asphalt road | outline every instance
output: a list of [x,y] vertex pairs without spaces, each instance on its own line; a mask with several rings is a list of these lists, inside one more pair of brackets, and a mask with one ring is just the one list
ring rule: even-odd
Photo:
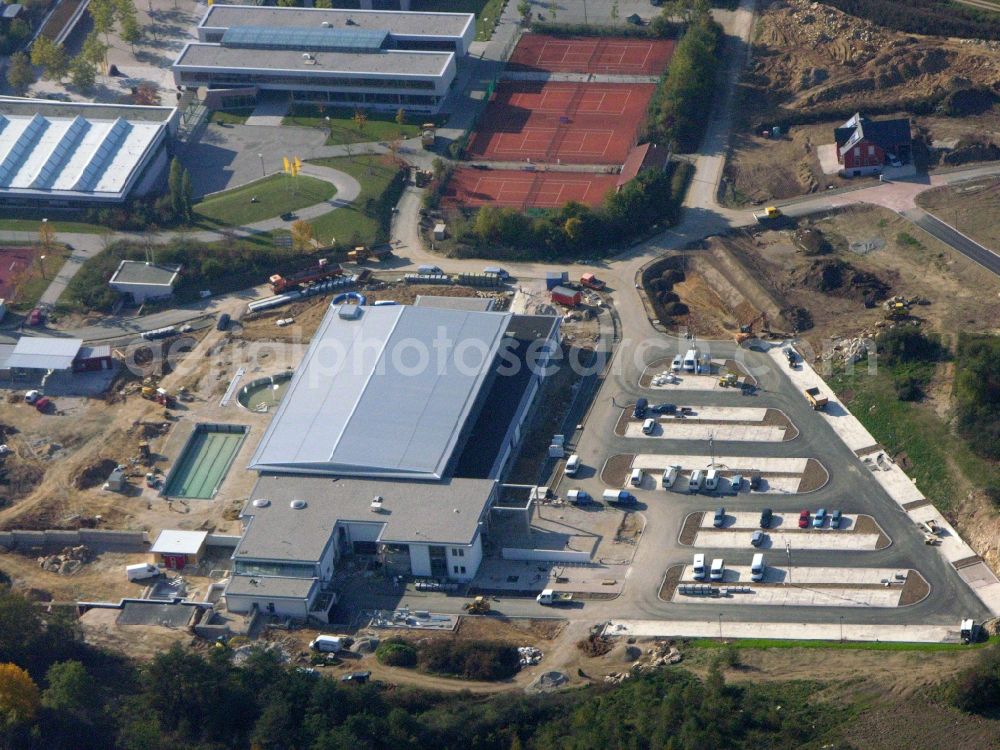
[[936,238],[942,241],[971,260],[977,263],[995,274],[1000,275],[1000,255],[986,248],[932,215],[918,208],[904,212],[904,216]]

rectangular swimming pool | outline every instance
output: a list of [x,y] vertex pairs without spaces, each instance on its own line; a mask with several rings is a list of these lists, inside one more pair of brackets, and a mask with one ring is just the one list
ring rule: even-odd
[[198,424],[189,438],[178,460],[167,475],[163,496],[175,498],[210,499],[214,496],[240,448],[248,428],[242,425],[214,424]]

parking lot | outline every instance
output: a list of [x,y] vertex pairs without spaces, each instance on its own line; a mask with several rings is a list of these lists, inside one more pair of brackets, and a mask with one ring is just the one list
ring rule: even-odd
[[[672,494],[685,494],[732,495],[749,491],[750,476],[759,475],[759,484],[755,494],[791,494],[811,492],[823,486],[829,478],[828,472],[818,460],[807,458],[766,458],[762,457],[696,456],[676,454],[646,454],[631,455],[620,454],[609,459],[602,473],[602,478],[608,486],[631,487],[631,472],[635,469],[643,470],[643,478],[637,489],[651,490],[662,489],[662,477],[667,467],[680,466],[678,477],[667,491]],[[717,488],[713,490],[703,484],[698,490],[691,486],[691,473],[701,470],[703,474],[712,466],[718,471],[720,479]],[[738,475],[739,487],[732,484]]]
[[762,539],[755,546],[762,551],[770,549],[819,550],[874,550],[883,549],[891,544],[891,540],[870,515],[843,514],[838,529],[826,522],[820,529],[810,525],[806,528],[798,528],[799,513],[774,513],[768,529],[760,529],[760,512],[727,511],[720,527],[714,527],[714,511],[692,513],[685,521],[680,534],[680,544],[689,544],[697,548],[724,549],[748,549],[753,535],[758,530],[762,532]]

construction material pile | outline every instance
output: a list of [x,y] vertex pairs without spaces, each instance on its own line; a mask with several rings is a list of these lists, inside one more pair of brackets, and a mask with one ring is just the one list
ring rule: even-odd
[[38,558],[39,567],[46,571],[63,575],[71,575],[79,570],[82,566],[95,558],[94,552],[84,545],[63,548],[59,553]]

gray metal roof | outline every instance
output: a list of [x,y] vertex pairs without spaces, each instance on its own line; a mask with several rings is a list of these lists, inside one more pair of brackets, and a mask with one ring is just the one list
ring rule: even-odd
[[62,370],[70,368],[83,343],[82,339],[41,337],[22,337],[17,343],[6,363],[6,367],[13,368],[55,370]]
[[365,54],[349,52],[318,51],[312,53],[309,60],[304,59],[301,50],[268,50],[263,54],[261,50],[191,42],[172,65],[177,68],[200,68],[213,67],[252,71],[261,70],[295,71],[297,75],[326,76],[339,73],[391,75],[395,77],[426,76],[438,76],[445,72],[454,52],[387,50]]
[[225,595],[303,599],[307,599],[318,582],[317,578],[301,578],[274,576],[242,575],[233,575],[226,587]]
[[123,260],[112,277],[109,283],[132,284],[172,286],[182,266],[176,265],[153,264],[138,261]]
[[[235,560],[259,560],[291,562],[318,562],[338,523],[370,523],[382,526],[377,539],[383,543],[405,543],[472,544],[495,484],[492,480],[454,478],[440,482],[417,482],[400,480],[334,479],[328,477],[266,474],[260,477],[243,511],[248,526],[233,556]],[[383,499],[382,512],[372,512],[371,503],[377,495]],[[266,499],[271,503],[265,507],[254,507],[253,500]],[[291,507],[292,500],[305,500],[305,506],[297,509]]]
[[453,297],[433,295],[417,295],[414,306],[487,312],[493,309],[493,299],[488,297]]
[[347,321],[338,315],[340,307],[331,305],[250,463],[250,468],[265,471],[429,479],[442,477],[498,350],[512,315],[508,313],[480,312],[408,306],[363,307],[359,318]]
[[373,11],[330,9],[319,9],[224,5],[217,4],[210,7],[199,26],[206,28],[229,28],[237,26],[264,26],[273,28],[322,27],[323,21],[336,28],[383,30],[398,36],[458,37],[463,35],[469,24],[474,23],[474,15],[466,13],[429,13],[398,11]]

